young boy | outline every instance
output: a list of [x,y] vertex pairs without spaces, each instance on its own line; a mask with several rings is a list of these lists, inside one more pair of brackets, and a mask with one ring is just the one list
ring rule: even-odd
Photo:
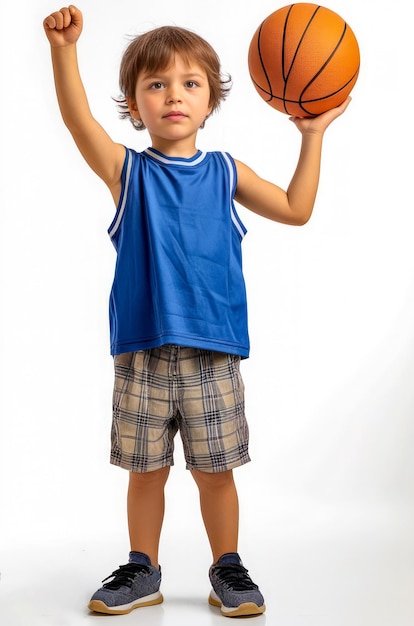
[[227,617],[254,615],[265,612],[264,600],[238,556],[238,497],[231,470],[249,461],[248,428],[244,413],[243,383],[239,371],[240,359],[249,356],[245,289],[241,266],[241,241],[246,231],[237,214],[233,200],[268,219],[294,225],[304,225],[311,216],[318,184],[323,133],[331,122],[344,111],[350,99],[341,106],[313,119],[291,118],[302,134],[302,146],[297,167],[287,191],[258,177],[250,168],[223,152],[203,153],[196,148],[197,131],[230,91],[228,82],[223,78],[218,57],[208,43],[190,31],[175,27],[161,27],[134,39],[125,52],[120,69],[121,109],[137,129],[147,128],[152,146],[140,153],[113,142],[91,114],[77,65],[76,44],[82,29],[82,13],[72,5],[48,16],[43,24],[51,49],[56,90],[62,117],[87,163],[107,185],[117,208],[109,233],[118,253],[110,304],[111,352],[114,357],[115,375],[111,462],[130,471],[127,504],[131,551],[128,563],[115,571],[92,597],[88,608],[99,613],[118,614],[162,602],[158,548],[164,512],[164,488],[173,460],[173,438],[180,429],[186,461],[199,490],[202,515],[214,559],[209,574],[213,589],[208,600]]

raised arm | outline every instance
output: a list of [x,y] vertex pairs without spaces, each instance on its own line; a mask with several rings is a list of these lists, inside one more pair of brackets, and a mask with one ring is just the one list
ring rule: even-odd
[[321,159],[322,144],[324,132],[331,122],[344,112],[350,101],[349,97],[342,105],[314,118],[290,118],[296,125],[302,134],[302,144],[297,166],[287,191],[285,191],[276,185],[261,178],[252,170],[241,162],[236,162],[238,177],[237,189],[235,199],[245,207],[271,220],[293,225],[303,225],[308,221],[312,213],[319,182]]
[[76,43],[82,31],[83,19],[82,14],[75,6],[71,5],[49,15],[43,22],[45,32],[50,44],[56,92],[62,117],[74,140],[81,153],[89,165],[107,185],[117,203],[120,191],[120,178],[125,155],[125,148],[120,144],[114,142],[92,115],[84,87],[79,72],[77,56]]

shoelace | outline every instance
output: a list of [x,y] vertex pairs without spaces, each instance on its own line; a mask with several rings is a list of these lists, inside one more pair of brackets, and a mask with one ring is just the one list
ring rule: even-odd
[[[118,589],[122,586],[126,586],[131,587],[135,577],[141,573],[150,574],[151,572],[149,566],[133,563],[127,563],[129,564],[122,565],[109,576],[102,581],[104,584],[104,588],[114,590]],[[107,583],[105,582],[112,577],[114,579]]]
[[233,564],[227,564],[229,565],[216,566],[217,577],[230,588],[236,591],[245,591],[258,589],[258,586],[253,582],[248,574],[248,570],[243,567],[244,566]]

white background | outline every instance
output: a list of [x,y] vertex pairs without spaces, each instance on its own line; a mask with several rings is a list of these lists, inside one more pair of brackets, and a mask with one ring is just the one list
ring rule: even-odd
[[[271,223],[239,209],[248,232],[243,244],[250,317],[251,358],[243,363],[253,462],[235,473],[241,502],[240,553],[266,595],[268,610],[261,623],[292,625],[408,626],[414,622],[414,455],[414,277],[412,173],[412,36],[408,0],[392,4],[383,0],[333,0],[327,5],[348,20],[360,43],[362,66],[349,110],[326,131],[321,180],[314,216],[300,229]],[[60,118],[54,93],[48,43],[41,27],[44,16],[60,7],[44,0],[2,6],[1,65],[1,224],[0,621],[6,625],[77,624],[91,618],[83,606],[101,579],[126,559],[128,548],[125,508],[127,473],[108,464],[113,362],[109,354],[107,307],[115,254],[106,232],[114,213],[111,197],[101,181],[85,166]],[[118,66],[129,36],[168,23],[193,29],[212,43],[235,84],[229,98],[199,134],[199,149],[224,149],[282,187],[287,187],[298,157],[300,134],[286,116],[271,109],[256,94],[248,74],[246,59],[249,42],[260,21],[283,4],[268,0],[151,2],[82,0],[85,28],[79,44],[80,65],[93,112],[115,140],[143,150],[149,138],[118,119],[112,96],[118,96]],[[195,486],[185,468],[177,437],[176,463],[167,487],[167,511],[161,547],[166,603],[152,612],[154,623],[171,625],[175,598],[183,625],[190,606],[189,623],[215,623],[215,614],[205,606],[210,555],[199,512]],[[77,584],[80,591],[72,603],[68,597]]]

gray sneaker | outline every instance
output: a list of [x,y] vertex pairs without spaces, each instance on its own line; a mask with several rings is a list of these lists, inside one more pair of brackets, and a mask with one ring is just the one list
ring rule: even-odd
[[161,579],[161,570],[152,566],[149,557],[142,553],[134,553],[139,556],[140,563],[129,563],[121,566],[103,581],[104,585],[93,595],[88,605],[89,610],[99,613],[110,614],[126,614],[139,607],[155,605],[163,602],[163,597],[159,590]]
[[236,553],[229,553],[221,556],[217,563],[211,566],[209,573],[210,580],[213,588],[209,597],[209,603],[214,606],[220,607],[222,615],[230,617],[259,615],[265,612],[265,608],[264,599],[257,585],[253,582],[248,574],[248,570],[244,567],[238,554]]

